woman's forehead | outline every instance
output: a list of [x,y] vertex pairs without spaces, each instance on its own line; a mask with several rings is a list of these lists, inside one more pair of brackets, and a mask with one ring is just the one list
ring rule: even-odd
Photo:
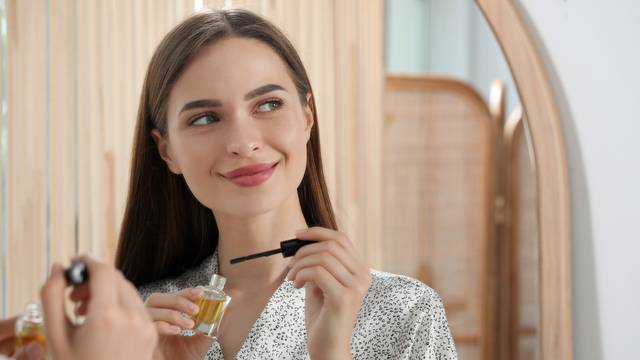
[[200,52],[187,67],[174,86],[177,95],[182,94],[191,96],[203,93],[221,93],[220,95],[232,93],[245,93],[260,86],[271,83],[277,84],[287,89],[293,86],[293,81],[290,77],[286,64],[268,44],[258,40],[245,38],[231,37],[217,42],[204,48]]
[[230,37],[216,42],[202,49],[187,66],[171,89],[167,105],[167,119],[179,116],[180,109],[190,102],[206,99],[218,101],[222,104],[245,100],[245,95],[253,90],[268,85],[277,85],[293,96],[297,91],[288,67],[271,46],[261,41],[253,39],[236,37]]

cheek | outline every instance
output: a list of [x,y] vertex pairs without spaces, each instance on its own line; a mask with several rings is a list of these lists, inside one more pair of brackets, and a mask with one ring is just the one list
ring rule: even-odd
[[183,138],[176,142],[174,150],[177,161],[185,178],[197,178],[208,174],[212,165],[215,161],[215,155],[221,152],[215,147],[218,142],[214,141],[209,137],[203,136],[191,136],[188,138]]
[[303,126],[291,126],[286,132],[286,136],[282,136],[285,160],[287,165],[287,176],[291,184],[295,187],[299,186],[306,170],[307,160],[307,147],[306,134]]
[[301,119],[296,118],[286,122],[284,122],[279,126],[273,128],[272,137],[274,140],[274,146],[278,151],[282,152],[289,162],[293,162],[297,163],[301,160],[303,164],[306,163],[306,133]]

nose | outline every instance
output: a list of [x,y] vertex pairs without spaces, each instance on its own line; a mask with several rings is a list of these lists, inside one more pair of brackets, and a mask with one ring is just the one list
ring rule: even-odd
[[227,135],[227,152],[232,155],[242,157],[248,157],[260,150],[262,146],[261,137],[256,125],[252,123],[250,119],[235,119],[229,123],[231,123],[229,131]]

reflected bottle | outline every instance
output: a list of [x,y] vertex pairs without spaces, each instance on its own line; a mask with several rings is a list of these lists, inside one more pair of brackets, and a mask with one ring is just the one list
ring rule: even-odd
[[204,295],[198,302],[199,312],[191,318],[195,321],[194,331],[200,332],[215,339],[217,335],[217,332],[225,311],[231,299],[223,290],[226,280],[224,277],[214,273],[208,286],[198,286],[203,289]]
[[15,324],[15,348],[16,352],[29,344],[29,343],[36,342],[42,347],[42,359],[44,359],[46,355],[46,344],[43,314],[40,304],[36,303],[29,303],[25,308],[24,312],[17,320]]

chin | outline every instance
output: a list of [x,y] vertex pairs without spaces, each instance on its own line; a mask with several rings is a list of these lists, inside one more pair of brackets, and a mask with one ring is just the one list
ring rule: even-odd
[[[274,193],[270,193],[259,196],[252,196],[241,199],[228,199],[225,201],[223,206],[214,207],[214,213],[219,212],[235,217],[242,218],[255,217],[267,213],[276,209],[284,204],[286,198],[282,196],[278,196]],[[232,204],[234,206],[228,206]]]

